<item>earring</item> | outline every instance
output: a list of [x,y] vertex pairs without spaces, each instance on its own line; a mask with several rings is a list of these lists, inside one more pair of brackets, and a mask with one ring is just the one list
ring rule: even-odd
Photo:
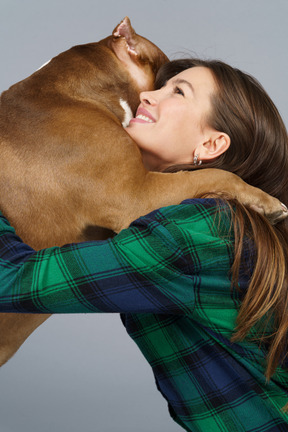
[[202,163],[202,161],[197,159],[199,158],[199,155],[198,154],[195,154],[193,161],[194,165],[196,165],[200,166]]

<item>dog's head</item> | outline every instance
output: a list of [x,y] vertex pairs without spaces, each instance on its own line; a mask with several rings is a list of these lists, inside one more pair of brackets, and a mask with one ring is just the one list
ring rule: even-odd
[[122,121],[123,111],[119,104],[119,98],[125,100],[134,113],[139,103],[139,93],[144,90],[152,90],[157,72],[162,65],[168,62],[166,55],[154,44],[136,33],[132,27],[129,19],[127,16],[114,30],[112,34],[96,43],[91,43],[75,46],[53,58],[50,62],[28,78],[27,85],[31,87],[35,96],[45,98],[45,92],[50,99],[52,94],[76,100],[96,102],[103,104]]

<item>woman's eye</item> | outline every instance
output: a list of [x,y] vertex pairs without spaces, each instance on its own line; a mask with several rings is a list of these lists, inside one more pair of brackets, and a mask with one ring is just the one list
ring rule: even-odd
[[174,90],[174,92],[177,94],[181,94],[179,95],[185,96],[184,93],[184,92],[181,88],[180,89],[177,85]]

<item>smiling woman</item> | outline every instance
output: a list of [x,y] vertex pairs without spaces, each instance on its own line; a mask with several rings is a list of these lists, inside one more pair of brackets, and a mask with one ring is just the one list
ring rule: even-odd
[[215,93],[216,85],[212,72],[207,67],[194,67],[181,72],[175,78],[171,78],[163,87],[155,91],[141,93],[140,98],[141,102],[137,111],[135,118],[131,120],[125,131],[134,139],[141,151],[144,164],[149,171],[161,171],[174,164],[191,164],[196,156],[202,161],[206,161],[217,158],[221,154],[226,151],[230,144],[230,139],[227,134],[210,127],[207,120],[211,110],[211,96]]

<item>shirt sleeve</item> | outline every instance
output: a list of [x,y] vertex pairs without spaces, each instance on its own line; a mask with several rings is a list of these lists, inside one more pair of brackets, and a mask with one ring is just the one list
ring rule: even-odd
[[35,251],[21,241],[4,217],[0,216],[0,272],[1,276],[0,299],[0,312],[64,313],[111,312],[134,313],[192,314],[195,306],[195,288],[199,289],[199,285],[212,286],[216,279],[223,286],[230,286],[229,273],[233,252],[233,241],[231,236],[219,234],[219,223],[214,221],[224,210],[211,199],[201,200],[187,200],[180,205],[167,207],[153,212],[137,220],[128,228],[111,240],[79,243]]

